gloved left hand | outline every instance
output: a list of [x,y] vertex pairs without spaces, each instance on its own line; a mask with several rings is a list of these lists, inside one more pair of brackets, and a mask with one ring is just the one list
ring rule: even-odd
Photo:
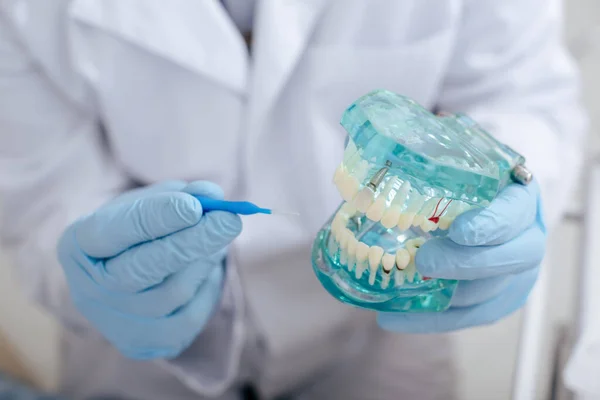
[[443,332],[492,323],[510,314],[523,306],[536,281],[545,250],[546,232],[542,214],[539,186],[535,180],[527,186],[512,184],[508,186],[493,200],[488,208],[468,211],[456,218],[450,227],[448,237],[429,240],[420,248],[416,258],[416,267],[424,276],[460,280],[449,309],[440,313],[405,314],[399,313],[381,313],[378,317],[379,325],[387,330],[410,333],[430,333]]
[[223,211],[204,213],[200,202],[192,194],[223,199],[223,191],[211,182],[167,182],[125,193],[91,214],[80,219],[67,228],[59,243],[58,253],[74,304],[84,317],[117,349],[127,357],[135,359],[173,358],[185,350],[202,331],[218,305],[224,284],[224,257],[227,246],[240,233],[242,225],[239,216]]

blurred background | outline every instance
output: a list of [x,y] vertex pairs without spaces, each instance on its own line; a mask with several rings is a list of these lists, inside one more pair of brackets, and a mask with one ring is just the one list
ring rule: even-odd
[[[579,280],[584,258],[582,252],[586,218],[584,219],[588,183],[587,174],[581,178],[580,188],[574,196],[570,209],[550,240],[549,253],[546,259],[546,286],[538,289],[526,311],[518,313],[496,325],[457,333],[459,354],[461,399],[467,400],[496,399],[570,399],[571,394],[562,387],[560,372],[572,349],[579,317],[580,287]],[[57,325],[42,311],[25,300],[12,276],[11,270],[0,254],[0,371],[7,371],[43,389],[55,388],[58,375]],[[565,37],[582,70],[585,100],[591,119],[591,131],[586,170],[591,168],[600,153],[600,50],[600,0],[566,0],[567,16]],[[591,267],[600,270],[600,264]]]

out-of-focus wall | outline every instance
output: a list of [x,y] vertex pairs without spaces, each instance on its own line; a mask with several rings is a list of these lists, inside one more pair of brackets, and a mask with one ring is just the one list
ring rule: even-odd
[[4,361],[10,363],[21,372],[24,367],[28,373],[28,378],[44,389],[54,389],[58,378],[58,327],[54,320],[50,317],[36,305],[31,304],[22,293],[19,286],[14,278],[14,272],[0,256],[0,334],[0,339],[4,341],[3,345],[11,348],[11,352],[22,365],[14,365],[14,361],[8,360]]

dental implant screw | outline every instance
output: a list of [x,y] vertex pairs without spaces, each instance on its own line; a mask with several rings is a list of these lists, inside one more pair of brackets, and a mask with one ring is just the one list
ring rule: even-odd
[[367,185],[367,187],[371,188],[375,192],[380,184],[392,165],[391,161],[387,160],[385,164],[386,166],[380,169],[371,179]]
[[533,178],[533,174],[523,165],[516,165],[511,172],[512,179],[516,182],[524,185],[528,185],[532,180]]

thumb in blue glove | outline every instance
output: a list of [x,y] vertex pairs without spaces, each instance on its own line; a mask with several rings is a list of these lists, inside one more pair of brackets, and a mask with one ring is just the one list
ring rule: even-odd
[[223,199],[222,189],[209,182],[195,182],[188,185],[183,182],[167,182],[124,194],[90,215],[82,218],[66,229],[58,245],[58,258],[64,270],[74,304],[87,320],[113,345],[125,356],[135,359],[174,358],[186,349],[203,329],[218,304],[224,281],[223,261],[227,247],[241,231],[241,221],[238,215],[219,211],[203,214],[202,205],[191,194]]
[[384,329],[400,332],[415,333],[428,333],[445,332],[492,323],[514,312],[523,306],[537,279],[541,262],[545,253],[546,229],[543,221],[539,187],[535,180],[527,186],[512,184],[504,189],[488,208],[469,211],[457,217],[450,228],[448,237],[430,240],[421,247],[416,258],[416,268],[425,276],[460,280],[449,310],[440,313],[422,314],[402,314],[380,313],[378,320]]

